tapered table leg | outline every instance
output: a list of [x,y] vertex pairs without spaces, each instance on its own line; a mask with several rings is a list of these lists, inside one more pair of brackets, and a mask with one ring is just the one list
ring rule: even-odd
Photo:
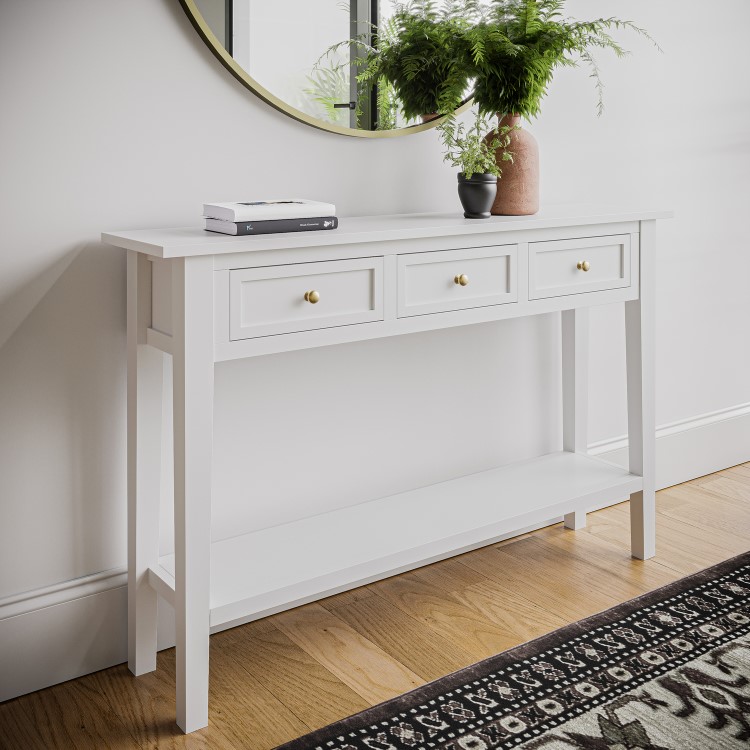
[[210,520],[214,383],[213,338],[213,259],[209,257],[177,258],[173,262],[173,331],[174,429],[176,681],[177,724],[186,733],[208,725],[208,690],[210,591]]
[[627,370],[629,465],[631,473],[643,476],[643,490],[632,494],[630,500],[631,536],[631,547],[633,558],[647,559],[655,555],[655,404],[654,381],[655,357],[654,325],[655,257],[655,221],[641,222],[640,243],[640,299],[625,303]]
[[163,380],[164,354],[144,343],[146,328],[150,325],[151,305],[151,264],[144,255],[128,250],[127,269],[127,349],[128,503],[128,667],[137,676],[156,669],[157,631],[157,595],[148,582],[148,569],[158,563]]
[[[563,447],[565,451],[577,452],[585,454],[588,450],[588,375],[589,353],[589,312],[587,308],[580,308],[561,312],[562,358]],[[575,530],[584,528],[586,524],[586,512],[581,510],[566,514],[564,518],[565,528]]]

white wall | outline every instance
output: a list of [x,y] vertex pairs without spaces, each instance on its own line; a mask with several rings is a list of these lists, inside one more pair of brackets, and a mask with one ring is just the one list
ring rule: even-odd
[[[240,87],[207,50],[175,1],[29,0],[0,4],[0,197],[2,237],[0,251],[0,598],[55,584],[125,564],[125,327],[123,254],[97,243],[100,230],[196,224],[203,201],[269,194],[297,194],[334,201],[343,215],[458,209],[453,172],[442,163],[435,132],[384,140],[349,139],[311,129],[283,116]],[[659,228],[657,423],[673,423],[719,411],[722,417],[739,415],[750,400],[750,256],[746,220],[750,181],[750,87],[742,54],[750,10],[746,0],[720,0],[728,21],[720,36],[706,33],[704,17],[682,1],[574,0],[568,10],[579,17],[618,15],[633,18],[652,32],[666,51],[662,56],[638,39],[625,42],[636,54],[624,62],[601,58],[606,84],[606,116],[597,121],[593,88],[584,71],[561,71],[533,130],[542,145],[542,202],[593,201],[644,203],[676,209],[677,218]],[[559,439],[558,320],[542,317],[223,364],[217,369],[217,470],[242,455],[247,470],[218,480],[213,533],[220,537],[308,512],[373,497],[555,448]],[[622,310],[600,307],[593,312],[591,441],[614,439],[625,432]],[[383,403],[374,394],[383,377],[403,380],[403,399]],[[744,450],[712,438],[713,463],[734,463]],[[404,461],[405,450],[416,439],[431,445],[432,461]],[[75,674],[76,665],[23,686],[5,685],[6,695]],[[3,630],[0,610],[0,683],[4,656],[18,649]],[[95,664],[102,667],[123,653],[120,639]],[[463,403],[479,426],[471,430],[452,407]],[[274,450],[281,444],[302,457],[291,466]],[[316,440],[307,440],[301,424],[317,424]],[[52,661],[65,649],[61,640],[45,658]],[[95,668],[83,653],[78,668]],[[377,469],[367,460],[377,450]],[[272,399],[283,385],[284,400]]]

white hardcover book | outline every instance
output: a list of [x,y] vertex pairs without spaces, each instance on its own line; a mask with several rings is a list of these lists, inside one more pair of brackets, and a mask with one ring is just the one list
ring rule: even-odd
[[259,221],[322,217],[335,215],[335,208],[334,204],[304,199],[275,199],[273,200],[259,200],[242,202],[208,203],[203,206],[205,217],[233,222]]

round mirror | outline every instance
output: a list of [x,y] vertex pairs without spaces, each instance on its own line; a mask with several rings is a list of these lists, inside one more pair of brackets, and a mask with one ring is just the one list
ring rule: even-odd
[[430,113],[409,117],[405,116],[397,94],[385,81],[361,81],[367,51],[387,41],[394,13],[403,0],[179,0],[195,27],[214,53],[238,80],[275,108],[307,124],[341,134],[365,137],[387,137],[421,131],[434,126],[438,120]]

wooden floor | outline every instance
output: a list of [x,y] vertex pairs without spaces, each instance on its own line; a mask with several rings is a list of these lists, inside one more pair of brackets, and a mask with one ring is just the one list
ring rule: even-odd
[[193,748],[265,750],[513,646],[750,549],[750,463],[658,492],[657,556],[646,563],[629,558],[628,503],[590,514],[587,529],[576,532],[564,530],[560,524],[222,633],[211,637],[210,727],[190,735],[182,735],[174,723],[174,649],[159,654],[157,671],[136,679],[122,665],[0,704],[0,748],[18,750],[65,748]]

